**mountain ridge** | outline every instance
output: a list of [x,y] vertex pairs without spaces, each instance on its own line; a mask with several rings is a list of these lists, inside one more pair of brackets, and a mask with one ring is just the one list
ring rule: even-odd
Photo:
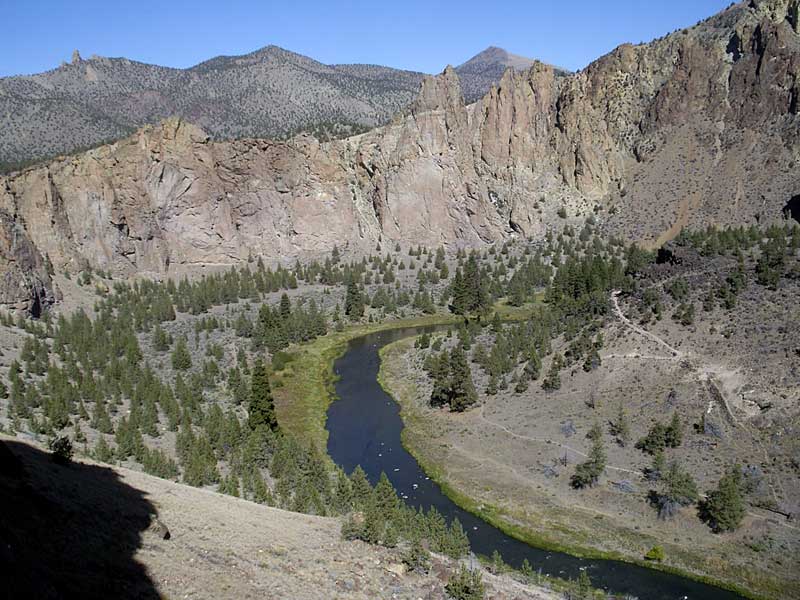
[[[7,169],[60,154],[67,154],[129,135],[138,128],[172,116],[181,116],[205,128],[214,139],[253,137],[281,138],[306,130],[324,139],[340,137],[384,124],[414,101],[424,74],[368,64],[324,64],[309,57],[270,44],[247,54],[213,57],[185,69],[150,64],[121,57],[93,56],[84,60],[76,49],[70,62],[42,73],[0,78],[0,115],[4,115],[0,132],[0,163]],[[483,93],[502,76],[502,68],[486,64],[480,72],[464,75],[478,93]]]

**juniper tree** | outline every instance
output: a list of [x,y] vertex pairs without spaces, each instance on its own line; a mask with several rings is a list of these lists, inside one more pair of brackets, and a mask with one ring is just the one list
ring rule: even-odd
[[667,447],[676,448],[682,444],[683,438],[683,426],[677,411],[675,411],[670,422],[665,431],[664,441],[665,441]]
[[[600,434],[593,439],[593,444],[586,461],[578,464],[570,481],[571,485],[575,488],[591,487],[596,483],[605,469],[606,463],[606,455],[602,440],[602,435]],[[596,426],[593,431],[600,432],[600,427]]]
[[556,354],[553,359],[547,374],[542,384],[542,388],[547,391],[552,391],[560,389],[561,385],[560,374],[560,370],[563,365],[562,359],[560,354]]
[[672,518],[680,506],[688,506],[696,502],[699,497],[696,483],[690,473],[681,467],[677,461],[672,461],[662,474],[660,490],[655,493],[654,502],[662,519]]

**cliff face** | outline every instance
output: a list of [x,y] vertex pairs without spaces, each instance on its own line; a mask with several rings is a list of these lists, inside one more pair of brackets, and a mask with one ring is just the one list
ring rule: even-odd
[[[556,213],[563,205],[572,219],[595,212],[607,230],[646,244],[662,243],[685,226],[722,225],[778,218],[785,203],[800,190],[793,172],[799,154],[800,40],[799,0],[752,0],[735,6],[697,25],[642,46],[623,45],[577,74],[558,78],[551,67],[536,62],[527,72],[510,72],[478,102],[465,106],[456,73],[450,68],[436,78],[426,78],[412,108],[387,126],[353,138],[322,144],[306,136],[283,142],[259,140],[212,142],[200,129],[175,119],[142,130],[126,140],[0,179],[0,205],[40,262],[46,256],[56,269],[86,264],[119,272],[166,271],[172,263],[229,263],[260,254],[270,259],[320,254],[336,244],[371,249],[379,239],[416,244],[476,245],[516,235],[535,236],[558,220]],[[0,246],[6,265],[14,263],[15,247],[7,243]],[[7,266],[6,281],[18,278]]]

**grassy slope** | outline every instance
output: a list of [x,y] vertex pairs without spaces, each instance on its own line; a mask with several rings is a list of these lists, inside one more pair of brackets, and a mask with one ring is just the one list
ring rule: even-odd
[[[778,582],[764,580],[753,573],[730,573],[723,564],[715,564],[706,557],[698,557],[689,549],[654,539],[647,544],[667,546],[670,565],[644,561],[640,555],[598,550],[584,532],[565,526],[572,514],[576,520],[586,520],[580,509],[559,505],[557,514],[548,515],[544,497],[541,512],[536,514],[487,503],[485,498],[477,497],[480,491],[473,487],[464,485],[445,468],[449,450],[436,441],[438,436],[430,429],[435,425],[414,405],[417,394],[416,385],[397,368],[398,361],[413,347],[413,337],[389,344],[380,350],[381,366],[378,379],[383,388],[399,403],[405,427],[402,436],[404,446],[450,499],[464,509],[475,514],[510,535],[537,547],[569,553],[576,556],[620,560],[669,572],[729,589],[749,598],[783,598],[792,593],[780,587]],[[614,527],[613,537],[635,537],[634,547],[641,546],[642,532]],[[595,527],[604,526],[597,520]],[[706,575],[711,571],[715,576]]]

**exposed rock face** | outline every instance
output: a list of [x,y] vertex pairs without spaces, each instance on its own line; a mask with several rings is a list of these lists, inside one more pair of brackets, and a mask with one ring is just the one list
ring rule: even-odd
[[[526,72],[507,71],[498,85],[476,103],[466,106],[454,69],[424,79],[417,102],[390,125],[353,138],[322,144],[306,136],[282,142],[259,140],[213,142],[198,128],[176,119],[142,130],[129,139],[0,179],[0,204],[42,256],[47,256],[56,269],[83,264],[125,272],[141,270],[165,271],[174,263],[230,263],[258,254],[273,259],[325,253],[335,244],[372,250],[378,238],[416,244],[476,245],[516,235],[535,236],[559,220],[556,213],[563,205],[572,219],[596,211],[607,229],[652,246],[675,236],[683,226],[725,225],[777,219],[789,199],[800,192],[794,170],[799,157],[800,42],[796,0],[753,1],[736,5],[692,28],[640,46],[623,45],[577,74],[559,78],[552,67],[537,62]],[[6,261],[13,260],[15,250],[4,248]]]
[[56,300],[50,276],[39,252],[29,239],[21,225],[17,222],[5,210],[0,210],[0,275],[0,305],[37,317]]

